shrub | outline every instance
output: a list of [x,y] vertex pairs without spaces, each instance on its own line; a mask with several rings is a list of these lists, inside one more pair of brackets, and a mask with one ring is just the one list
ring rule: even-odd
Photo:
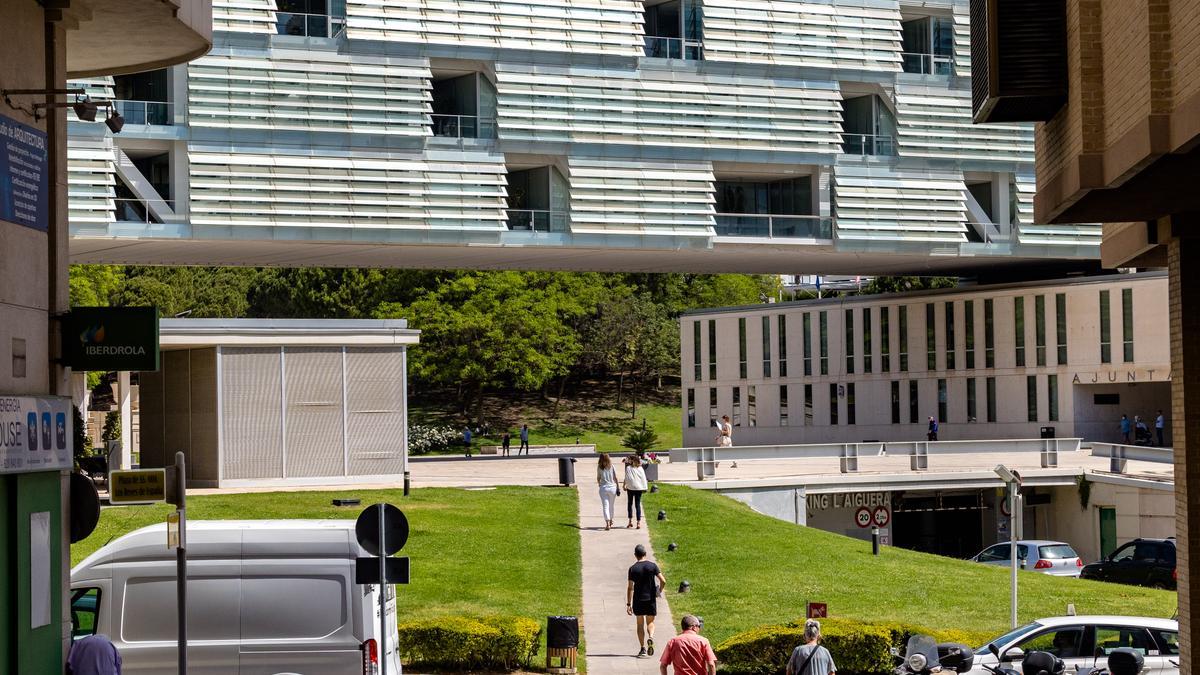
[[119,410],[114,410],[106,413],[100,438],[104,441],[119,440],[122,434],[121,427],[121,415]]
[[480,670],[512,670],[519,667],[527,668],[538,651],[542,627],[536,621],[523,617],[497,615],[482,617],[446,616],[407,622],[398,625],[398,651],[406,663],[451,670],[471,671]]
[[409,455],[422,455],[442,450],[454,444],[461,438],[461,434],[452,427],[448,426],[427,426],[414,424],[409,427],[408,435]]
[[633,431],[626,435],[622,441],[623,446],[640,454],[652,448],[657,444],[658,440],[656,432],[652,429],[642,428]]

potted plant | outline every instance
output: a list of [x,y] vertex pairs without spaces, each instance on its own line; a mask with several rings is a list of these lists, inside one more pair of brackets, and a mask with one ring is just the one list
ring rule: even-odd
[[658,442],[657,435],[652,429],[643,427],[629,433],[622,441],[623,446],[634,451],[641,460],[648,481],[658,481],[658,465],[659,461],[656,454],[646,452]]

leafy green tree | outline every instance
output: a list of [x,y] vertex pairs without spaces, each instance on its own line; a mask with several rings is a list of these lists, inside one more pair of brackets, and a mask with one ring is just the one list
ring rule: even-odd
[[69,269],[69,293],[70,303],[72,307],[109,306],[123,285],[125,276],[123,267],[110,265],[71,265]]
[[119,440],[122,434],[121,427],[121,421],[120,410],[113,410],[106,413],[100,439],[104,441]]
[[[619,376],[616,405],[621,405],[626,377],[631,376],[640,380],[652,373],[660,375],[677,367],[678,355],[678,333],[676,321],[667,316],[667,310],[647,294],[613,297],[601,302],[596,315],[585,335],[585,361],[602,365],[608,372]],[[633,390],[633,415],[636,416],[636,386]]]
[[916,291],[941,288],[951,288],[956,286],[958,282],[957,278],[949,277],[898,276],[900,277],[874,277],[858,292],[863,295],[872,294]]

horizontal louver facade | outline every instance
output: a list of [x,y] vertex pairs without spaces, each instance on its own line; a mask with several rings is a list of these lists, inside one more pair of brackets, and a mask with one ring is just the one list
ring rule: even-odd
[[900,83],[895,86],[899,152],[901,157],[916,157],[936,160],[977,161],[989,161],[1033,165],[1033,129],[1031,124],[993,124],[977,125],[972,123],[970,91],[932,85]]
[[72,138],[68,146],[68,216],[71,223],[86,227],[109,224],[114,221],[116,212],[115,189],[116,184],[113,145],[110,137],[87,138]]
[[852,240],[956,243],[966,241],[966,187],[961,172],[925,170],[902,170],[876,165],[839,165],[834,171],[834,188],[837,238]]
[[706,237],[712,235],[714,223],[713,173],[710,163],[664,163],[596,160],[572,157],[569,166],[569,178],[571,186],[571,230],[576,233],[658,235]]

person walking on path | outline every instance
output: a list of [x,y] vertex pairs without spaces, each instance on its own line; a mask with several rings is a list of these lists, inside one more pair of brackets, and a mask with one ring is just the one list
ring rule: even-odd
[[463,440],[465,448],[465,456],[468,458],[472,457],[472,432],[469,426],[464,428],[463,435]]
[[636,507],[636,528],[641,529],[642,513],[642,496],[648,489],[648,481],[640,459],[636,454],[627,458],[624,476],[624,486],[627,496],[627,511],[628,521],[627,528],[634,528],[634,519],[635,505]]
[[1157,415],[1154,423],[1157,437],[1157,447],[1165,447],[1164,438],[1164,434],[1165,420],[1161,409],[1157,411]]
[[938,423],[934,417],[931,415],[928,419],[928,424],[927,441],[938,441]]
[[672,638],[666,643],[660,661],[660,675],[668,675],[668,666],[672,667],[675,675],[716,675],[716,656],[708,640],[700,635],[701,626],[698,618],[690,614],[683,617],[681,623],[682,633]]
[[617,481],[617,474],[607,453],[601,453],[599,458],[597,474],[597,480],[599,487],[599,493],[602,504],[603,515],[606,522],[605,530],[611,530],[613,522],[615,507],[615,500],[620,491]]
[[634,549],[635,562],[628,570],[627,596],[626,613],[635,617],[639,647],[638,658],[645,658],[654,654],[654,621],[657,614],[657,599],[666,585],[666,580],[657,564],[645,559],[647,554],[645,546],[638,544]]
[[518,451],[518,457],[523,449],[527,457],[529,454],[529,430],[527,424],[523,424],[520,431],[520,445]]
[[93,634],[77,640],[72,643],[67,657],[67,675],[121,675],[122,669],[122,660],[118,651],[107,636],[102,634]]
[[719,447],[732,447],[732,426],[728,415],[723,415],[718,425],[718,436],[715,443]]
[[1120,430],[1122,437],[1122,442],[1127,445],[1130,444],[1131,423],[1126,414],[1122,414],[1120,421]]
[[814,619],[809,619],[805,622],[804,631],[805,644],[797,646],[793,652],[787,664],[786,675],[833,675],[836,671],[836,666],[829,651],[824,647],[819,645],[821,636],[820,629],[820,623]]
[[502,436],[502,446],[503,456],[509,456],[510,454],[511,434],[506,430]]

